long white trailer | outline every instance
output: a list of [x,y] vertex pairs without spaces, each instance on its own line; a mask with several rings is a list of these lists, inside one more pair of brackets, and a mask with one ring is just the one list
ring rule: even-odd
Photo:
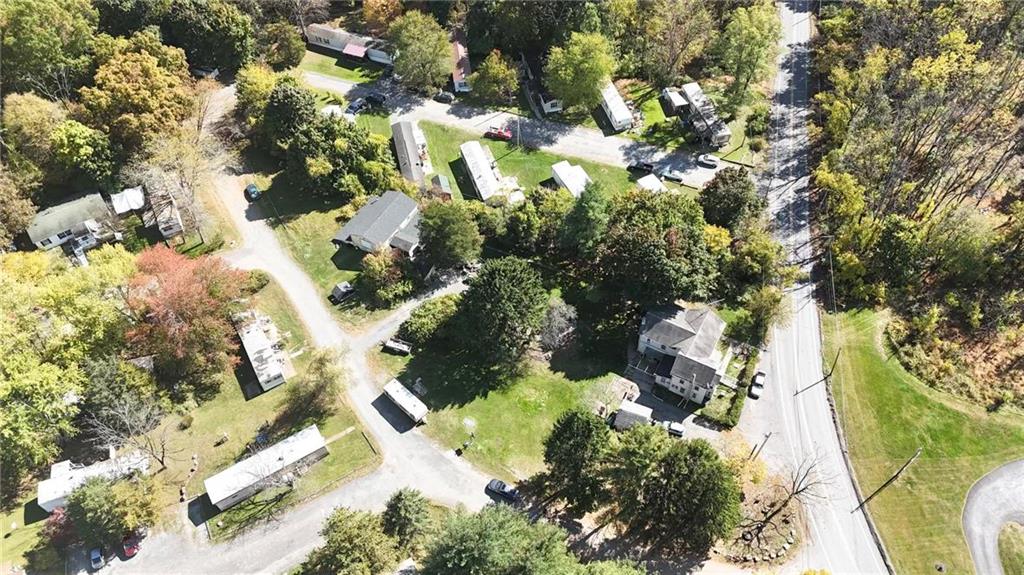
[[393,379],[384,385],[384,394],[417,424],[426,422],[426,417],[429,410],[426,405],[409,390],[396,379]]

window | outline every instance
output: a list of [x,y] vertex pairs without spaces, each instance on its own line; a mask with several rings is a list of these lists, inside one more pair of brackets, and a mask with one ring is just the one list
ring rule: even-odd
[[47,246],[51,244],[53,242],[49,239],[45,239],[40,242],[40,245],[45,246]]
[[63,239],[72,235],[74,233],[70,230],[65,230],[65,231],[58,233],[57,236],[59,239]]

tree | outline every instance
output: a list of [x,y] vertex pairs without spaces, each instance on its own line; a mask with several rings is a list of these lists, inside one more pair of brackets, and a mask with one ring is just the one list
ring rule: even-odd
[[327,21],[330,15],[330,0],[264,0],[260,3],[264,18],[269,21],[287,19],[304,31],[308,24]]
[[388,32],[397,52],[394,64],[395,73],[400,76],[404,85],[424,93],[432,93],[445,83],[451,74],[451,48],[447,34],[434,18],[420,11],[412,10],[394,20]]
[[36,91],[52,100],[70,100],[74,90],[86,81],[90,65],[90,42],[95,34],[98,16],[90,0],[6,0],[0,11],[4,32],[2,41],[4,85],[4,93]]
[[64,507],[57,507],[48,516],[40,534],[45,540],[56,548],[63,550],[74,541],[75,535],[75,531],[74,526]]
[[147,54],[156,58],[160,67],[170,73],[179,76],[184,82],[189,82],[188,63],[184,52],[179,48],[163,44],[159,29],[155,27],[147,27],[133,34],[129,37],[115,37],[105,34],[98,35],[93,42],[93,53],[97,67],[105,64],[116,57],[128,53]]
[[13,242],[15,236],[25,230],[31,222],[36,213],[34,204],[22,191],[6,172],[0,172],[0,251],[5,251]]
[[50,136],[51,147],[55,159],[62,169],[71,174],[82,174],[93,184],[108,184],[113,172],[113,164],[111,151],[106,135],[74,120],[66,120],[55,128]]
[[779,496],[770,501],[760,509],[759,517],[746,518],[741,525],[744,532],[751,533],[753,540],[759,541],[765,529],[775,525],[775,521],[779,514],[786,510],[794,500],[806,504],[816,499],[824,498],[823,489],[829,485],[831,479],[822,475],[819,469],[819,459],[815,456],[803,458],[788,474],[788,477],[777,485]]
[[248,62],[252,58],[255,34],[252,19],[233,4],[225,0],[173,0],[171,6],[161,24],[169,43],[183,49],[191,65],[217,68],[226,72],[233,72]]
[[561,348],[568,342],[576,328],[577,313],[575,308],[567,303],[558,296],[550,298],[540,334],[541,347],[547,351],[551,351]]
[[[107,407],[114,404],[118,399],[127,397],[153,399],[157,398],[158,392],[152,376],[149,372],[119,358],[116,353],[101,356],[84,358],[81,364],[86,379],[83,397],[79,405],[83,412],[98,415]],[[111,420],[108,424],[116,426],[116,421]]]
[[582,575],[647,575],[648,572],[643,568],[629,562],[623,561],[596,561],[585,565],[582,571]]
[[403,322],[398,331],[399,337],[415,345],[422,346],[433,339],[446,337],[450,335],[447,329],[452,319],[456,315],[461,299],[461,294],[450,294],[427,300],[413,310],[408,319]]
[[165,414],[163,408],[153,395],[142,395],[135,392],[113,398],[109,403],[87,413],[85,417],[85,427],[96,444],[103,447],[109,446],[120,447],[127,445],[150,456],[160,464],[162,470],[167,468],[167,459],[174,453],[170,450],[169,439],[170,429],[166,426],[159,428]]
[[595,32],[585,26],[585,22],[594,14],[589,6],[590,2],[562,2],[558,3],[538,2],[530,0],[504,0],[488,6],[486,11],[470,3],[469,15],[471,38],[477,35],[473,25],[476,18],[481,18],[488,29],[488,33],[496,38],[500,47],[510,54],[532,51],[543,55],[551,46],[565,41],[570,32],[577,31]]
[[466,348],[498,363],[511,363],[518,359],[526,349],[541,325],[547,295],[541,283],[540,275],[526,261],[513,257],[507,257],[487,261],[477,276],[469,280],[469,287],[464,295],[460,315],[460,333]]
[[727,74],[734,78],[730,88],[734,100],[741,100],[745,98],[750,84],[761,80],[771,67],[778,41],[781,35],[781,26],[774,4],[766,0],[759,0],[748,7],[740,6],[733,11],[716,47],[716,57],[719,64]]
[[656,1],[655,15],[651,20],[654,30],[652,31],[650,56],[644,63],[649,77],[659,86],[669,86],[678,82],[686,65],[705,52],[717,28],[709,6],[714,3],[706,0]]
[[263,120],[266,107],[278,80],[277,74],[267,65],[260,63],[250,63],[240,69],[236,75],[236,84],[237,110],[249,127],[259,129]]
[[381,519],[383,532],[395,538],[400,549],[411,550],[416,548],[427,534],[430,524],[430,519],[427,500],[419,491],[409,488],[404,488],[395,492],[387,501]]
[[645,486],[656,473],[659,463],[673,442],[664,430],[656,426],[635,425],[620,435],[620,440],[611,451],[602,470],[603,480],[608,486],[614,514],[617,519],[625,524],[632,524],[641,518],[644,505],[642,498]]
[[129,52],[117,55],[97,69],[94,86],[81,89],[82,103],[91,124],[109,133],[115,146],[126,151],[137,151],[157,136],[174,130],[189,115],[192,105],[192,94],[190,88],[180,76],[161,67],[158,59],[150,54]]
[[364,21],[371,31],[380,34],[388,31],[389,27],[402,15],[402,3],[398,0],[364,0],[362,7],[362,12]]
[[44,99],[32,93],[10,93],[5,96],[3,102],[3,142],[5,146],[8,168],[19,175],[21,180],[39,180],[52,161],[52,152],[49,135],[66,119],[67,113],[63,106],[57,102]]
[[313,94],[307,89],[298,85],[297,81],[293,77],[285,76],[279,78],[269,96],[264,110],[263,125],[266,136],[270,142],[285,148],[294,136],[317,116],[317,108]]
[[601,91],[610,80],[612,74],[615,70],[615,62],[611,45],[606,38],[597,33],[585,33],[573,32],[565,44],[552,48],[544,69],[545,84],[566,108],[578,107],[588,109],[598,106],[601,101]]
[[578,567],[576,560],[566,549],[564,531],[554,525],[543,522],[532,523],[527,516],[507,506],[489,506],[474,514],[459,513],[450,519],[428,548],[421,571],[425,575],[483,575],[500,573],[549,574],[574,573]]
[[219,258],[205,256],[191,259],[163,246],[156,246],[141,253],[137,260],[138,272],[131,282],[127,304],[135,323],[127,334],[128,340],[138,354],[155,354],[155,372],[160,382],[168,385],[177,397],[193,395],[200,399],[210,398],[220,386],[220,374],[238,361],[232,354],[234,331],[228,317],[231,305],[240,295],[246,278],[243,273],[230,268]]
[[591,258],[602,241],[607,230],[610,218],[611,206],[610,196],[600,184],[590,183],[585,188],[580,197],[575,203],[565,220],[565,224],[562,229],[561,244],[578,261],[585,261]]
[[155,487],[151,478],[142,476],[116,480],[95,477],[88,479],[68,496],[66,511],[82,540],[90,542],[99,542],[110,545],[119,543],[124,534],[134,532],[139,529],[154,524],[158,515]]
[[478,259],[482,250],[483,238],[476,223],[462,202],[431,202],[422,211],[419,225],[420,233],[420,255],[426,263],[440,270],[447,270],[459,267]]
[[413,292],[413,284],[407,277],[403,269],[403,261],[399,260],[391,248],[385,247],[378,251],[364,256],[361,262],[361,272],[358,278],[358,282],[361,287],[369,296],[372,303],[378,306],[388,307],[403,299]]
[[297,29],[288,22],[274,22],[262,28],[260,39],[265,62],[277,71],[297,66],[301,61],[305,53],[305,42]]
[[146,26],[158,23],[163,17],[168,7],[168,2],[164,0],[93,0],[93,4],[99,12],[99,29],[112,36],[119,36],[126,37]]
[[758,214],[764,207],[764,203],[758,195],[753,183],[744,168],[734,168],[730,167],[717,172],[712,180],[705,185],[698,198],[707,223],[725,228],[731,232],[735,231],[738,224],[752,215]]
[[660,459],[654,471],[642,487],[641,494],[642,507],[633,525],[647,542],[671,549],[682,547],[704,553],[719,539],[729,534],[740,520],[739,502],[740,491],[733,473],[706,440],[677,440]]
[[470,76],[469,81],[475,95],[485,100],[503,104],[508,103],[513,97],[519,86],[519,76],[517,70],[509,59],[503,56],[501,52],[493,49]]
[[350,510],[340,506],[331,513],[320,533],[324,540],[324,544],[314,550],[300,567],[300,572],[306,574],[336,573],[358,575],[372,575],[390,570],[398,562],[397,544],[396,540],[383,532],[381,521],[379,516],[366,512]]
[[548,467],[548,475],[550,483],[556,491],[556,495],[563,499],[576,511],[582,513],[593,511],[606,496],[606,489],[601,470],[610,448],[611,434],[607,425],[600,417],[590,411],[574,410],[563,413],[557,420],[544,442],[544,460]]

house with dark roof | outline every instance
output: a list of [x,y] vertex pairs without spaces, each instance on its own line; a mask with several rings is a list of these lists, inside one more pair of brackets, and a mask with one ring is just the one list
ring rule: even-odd
[[425,180],[425,174],[427,170],[428,156],[426,140],[422,133],[412,121],[399,121],[391,125],[395,153],[400,172],[405,179],[423,187]]
[[689,112],[688,120],[702,139],[717,147],[723,147],[730,142],[732,134],[726,123],[720,119],[712,102],[705,94],[697,82],[692,82],[682,86],[681,91],[683,97],[687,104]]
[[638,343],[638,351],[657,363],[654,375],[655,383],[695,403],[703,404],[710,399],[728,364],[730,352],[728,346],[723,346],[721,342],[726,323],[708,306],[681,307],[675,304],[649,309],[641,324]]
[[50,249],[72,242],[72,251],[77,254],[114,236],[113,222],[115,217],[109,207],[100,194],[92,193],[45,209],[36,214],[26,231],[29,238],[39,249]]
[[374,197],[356,213],[356,215],[341,227],[332,240],[338,246],[348,244],[367,252],[373,252],[389,247],[400,250],[413,258],[419,243],[419,226],[420,212],[417,204],[412,198],[398,191],[387,191],[383,195]]

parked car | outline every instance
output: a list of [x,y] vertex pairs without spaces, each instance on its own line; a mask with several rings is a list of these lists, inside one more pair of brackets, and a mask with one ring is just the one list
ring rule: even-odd
[[668,433],[669,435],[677,437],[682,437],[685,432],[685,427],[682,422],[669,421],[661,421],[660,424]]
[[351,116],[352,118],[364,110],[369,106],[366,99],[362,98],[357,98],[351,102],[346,109],[345,112],[346,117]]
[[520,493],[514,488],[499,479],[492,479],[486,486],[487,491],[512,503],[517,503],[520,501],[521,497]]
[[217,79],[219,75],[219,69],[210,67],[194,67],[191,71],[194,76],[201,79]]
[[409,355],[412,350],[412,346],[406,342],[396,338],[390,338],[384,342],[383,346],[385,350],[398,355]]
[[139,541],[133,534],[127,534],[122,539],[122,550],[126,559],[134,557],[139,552]]
[[436,101],[442,103],[449,104],[453,103],[455,99],[455,95],[451,92],[441,90],[432,98]]
[[684,178],[682,172],[678,170],[672,169],[668,169],[661,171],[657,174],[661,179],[677,183],[682,183]]
[[766,373],[759,371],[754,376],[752,379],[748,394],[752,399],[758,399],[764,391],[764,386],[766,378]]
[[648,162],[632,162],[627,166],[627,170],[632,172],[645,173],[651,173],[655,172],[655,168],[653,164]]
[[499,127],[491,126],[484,135],[484,137],[491,139],[503,141],[510,141],[513,137],[511,129],[507,127]]
[[338,304],[344,301],[355,294],[355,289],[350,282],[345,281],[336,284],[332,290],[329,298],[333,303]]
[[95,547],[89,550],[89,556],[90,566],[92,570],[98,570],[105,566],[106,563],[104,553],[102,547]]
[[373,92],[366,97],[366,101],[372,106],[381,107],[386,103],[387,99],[387,95],[381,92]]
[[719,159],[715,156],[711,154],[700,154],[697,159],[697,164],[704,167],[713,169],[718,168],[719,164]]
[[248,201],[253,202],[259,200],[262,196],[262,191],[253,183],[249,183],[246,187],[244,191],[244,195]]

